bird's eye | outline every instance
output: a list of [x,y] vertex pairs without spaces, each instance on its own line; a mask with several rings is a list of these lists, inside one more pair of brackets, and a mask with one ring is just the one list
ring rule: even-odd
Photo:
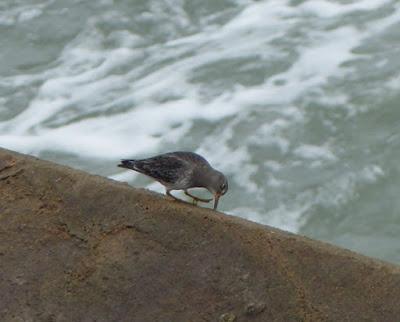
[[227,185],[224,183],[223,183],[220,188],[223,193],[226,191]]

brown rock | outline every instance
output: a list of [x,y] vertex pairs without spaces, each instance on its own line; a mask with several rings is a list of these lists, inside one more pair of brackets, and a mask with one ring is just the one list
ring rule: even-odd
[[235,322],[236,320],[236,316],[234,314],[230,313],[225,313],[221,315],[219,321],[222,322]]
[[148,321],[175,322],[218,321],[223,316],[241,321],[398,321],[400,316],[400,269],[392,265],[364,257],[346,250],[209,210],[168,200],[160,195],[44,161],[5,150],[0,151],[0,321]]

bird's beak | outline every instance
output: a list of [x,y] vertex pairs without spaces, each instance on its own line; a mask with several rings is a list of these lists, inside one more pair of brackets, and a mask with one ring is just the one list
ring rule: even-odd
[[215,193],[214,200],[214,208],[212,209],[216,210],[218,205],[219,199],[221,195],[220,193]]

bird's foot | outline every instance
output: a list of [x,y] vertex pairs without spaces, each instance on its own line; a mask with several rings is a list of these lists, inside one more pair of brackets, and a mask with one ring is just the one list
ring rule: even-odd
[[[192,204],[191,203],[185,200],[183,200],[179,198],[178,198],[173,195],[168,191],[166,192],[167,198],[168,198],[172,201],[176,201],[188,204]],[[193,199],[192,203],[193,205],[197,205],[197,201],[196,201]]]

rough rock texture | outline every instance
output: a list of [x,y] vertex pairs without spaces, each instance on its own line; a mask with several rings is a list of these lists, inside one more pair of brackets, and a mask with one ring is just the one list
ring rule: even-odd
[[160,195],[132,188],[127,185],[12,152],[0,149],[0,321],[158,321],[165,322],[236,321],[400,321],[400,268],[374,260],[322,243],[205,209],[168,200]]

